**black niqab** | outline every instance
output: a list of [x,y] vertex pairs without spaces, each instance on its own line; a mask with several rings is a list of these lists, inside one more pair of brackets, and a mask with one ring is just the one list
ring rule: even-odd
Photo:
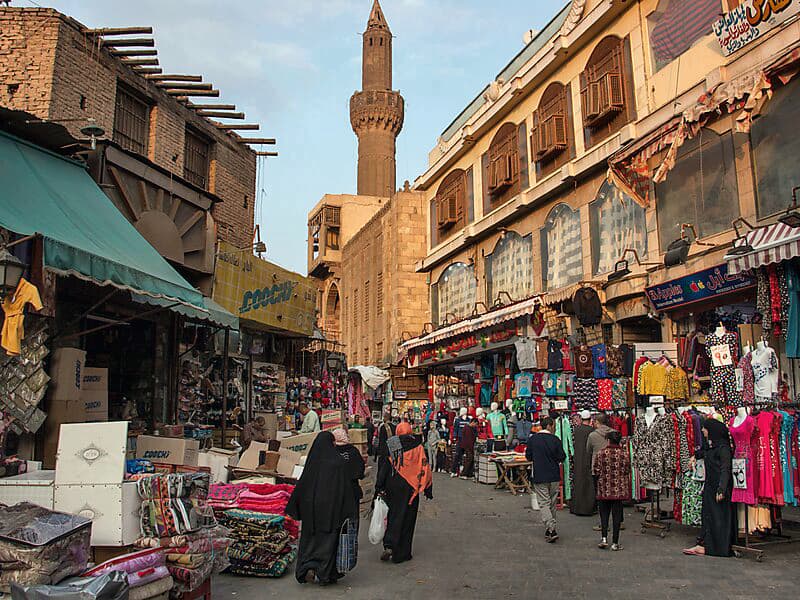
[[333,435],[326,431],[318,434],[308,455],[303,473],[290,498],[286,510],[288,515],[302,522],[304,531],[312,534],[319,532],[327,533],[338,531],[346,518],[356,516],[353,511],[356,504],[348,464],[335,448]]
[[728,429],[723,423],[713,418],[704,419],[702,426],[708,433],[708,437],[707,441],[710,448],[717,448],[721,446],[726,446],[730,447],[731,445]]

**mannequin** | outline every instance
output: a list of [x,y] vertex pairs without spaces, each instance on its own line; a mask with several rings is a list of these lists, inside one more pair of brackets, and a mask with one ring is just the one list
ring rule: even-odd
[[725,328],[722,323],[719,323],[715,330],[715,334],[719,337],[723,336],[726,332]]
[[505,405],[505,409],[504,413],[506,417],[507,428],[506,445],[506,449],[510,448],[514,437],[516,428],[517,416],[513,411],[513,399],[507,399]]
[[758,351],[763,351],[767,346],[766,342],[764,340],[760,340],[756,343],[756,347]]
[[657,415],[654,407],[648,406],[646,408],[644,417],[648,428],[651,427],[656,418]]
[[664,407],[663,406],[659,406],[658,408],[657,406],[657,414],[661,416],[662,416],[666,415],[666,411]]
[[738,427],[743,424],[748,415],[746,406],[737,408],[737,413],[734,419],[734,427]]
[[492,429],[483,409],[479,406],[476,410],[477,428],[477,439],[483,442],[481,450],[485,448],[488,449],[487,440],[493,439],[493,434]]
[[506,417],[499,409],[499,405],[496,401],[491,404],[491,412],[488,418],[490,424],[493,440],[488,447],[489,451],[506,450],[506,439],[508,435],[508,425]]

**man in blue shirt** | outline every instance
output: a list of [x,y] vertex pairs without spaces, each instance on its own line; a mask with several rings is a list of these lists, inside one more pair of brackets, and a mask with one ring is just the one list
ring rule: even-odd
[[540,422],[542,429],[537,433],[533,433],[529,436],[526,453],[527,459],[533,463],[532,468],[533,492],[536,496],[539,505],[540,515],[545,528],[545,539],[549,544],[558,540],[556,516],[556,506],[558,498],[561,476],[560,465],[566,459],[561,440],[554,435],[555,425],[554,420],[549,417],[543,417]]

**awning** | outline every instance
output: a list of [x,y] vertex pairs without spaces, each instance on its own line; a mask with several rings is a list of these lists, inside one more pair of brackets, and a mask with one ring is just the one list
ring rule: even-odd
[[434,344],[442,340],[455,336],[477,331],[484,328],[494,326],[527,315],[532,314],[541,303],[540,297],[534,297],[503,308],[498,309],[454,324],[437,330],[429,334],[409,340],[401,345],[401,350],[406,351],[417,347]]
[[752,247],[752,251],[742,255],[730,254],[725,256],[729,273],[734,274],[790,259],[800,256],[800,228],[794,228],[777,221],[776,223],[750,231],[746,235],[735,242],[734,247],[748,245]]
[[204,296],[202,299],[203,304],[202,308],[183,304],[176,304],[175,301],[162,298],[157,298],[143,294],[131,293],[132,300],[138,303],[168,308],[192,320],[206,322],[224,328],[228,328],[234,330],[239,330],[239,318],[222,307],[210,298]]
[[64,275],[71,275],[103,285],[110,285],[156,298],[170,300],[202,308],[203,298],[139,233],[125,218],[90,177],[82,165],[0,131],[0,226],[21,235],[37,234],[43,237],[45,267]]

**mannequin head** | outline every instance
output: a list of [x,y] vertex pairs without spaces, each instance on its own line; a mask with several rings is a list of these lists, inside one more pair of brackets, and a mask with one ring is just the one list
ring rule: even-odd
[[513,404],[513,400],[511,399],[507,399],[505,403],[506,408],[510,410],[512,408]]
[[657,409],[657,413],[662,416],[666,414],[666,411],[664,407],[663,406],[659,406]]
[[484,416],[484,412],[483,408],[479,407],[478,407],[475,412],[477,418],[481,418]]
[[491,412],[496,412],[499,408],[499,406],[497,402],[492,402],[491,405]]
[[441,426],[445,427],[447,424],[447,419],[443,418],[439,420],[441,421],[440,422]]
[[748,413],[746,407],[738,407],[737,410],[737,415],[740,417],[746,417]]
[[461,408],[459,412],[460,417],[462,418],[466,417],[468,411],[467,408]]
[[647,407],[646,408],[646,414],[649,415],[653,416],[657,413],[655,413],[655,409],[653,406],[649,406]]

